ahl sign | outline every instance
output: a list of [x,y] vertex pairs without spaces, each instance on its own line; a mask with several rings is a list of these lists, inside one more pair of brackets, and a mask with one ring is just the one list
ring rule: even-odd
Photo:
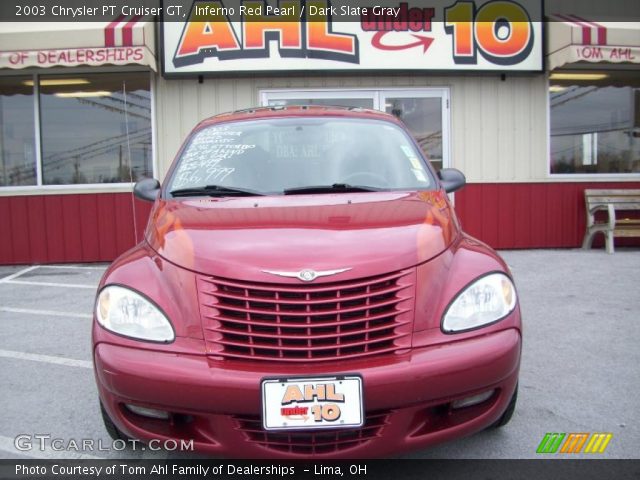
[[354,6],[346,0],[242,0],[232,6],[220,0],[194,0],[184,22],[163,22],[163,69],[166,74],[185,73],[303,71],[332,70],[336,71],[369,70],[464,70],[541,71],[543,58],[542,43],[542,24],[539,20],[542,14],[540,2],[527,0],[486,0],[482,1],[448,0],[445,4],[439,0],[403,1],[367,2],[367,6]]

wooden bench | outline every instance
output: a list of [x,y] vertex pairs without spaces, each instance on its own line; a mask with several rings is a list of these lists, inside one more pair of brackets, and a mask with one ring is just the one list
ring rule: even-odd
[[[590,248],[595,234],[601,232],[605,234],[606,250],[609,254],[614,253],[614,237],[640,237],[640,217],[633,218],[625,217],[617,212],[640,211],[640,190],[636,189],[586,189],[584,193],[585,199],[587,222],[582,248],[586,249]],[[607,211],[607,221],[596,221],[595,215],[598,210]]]

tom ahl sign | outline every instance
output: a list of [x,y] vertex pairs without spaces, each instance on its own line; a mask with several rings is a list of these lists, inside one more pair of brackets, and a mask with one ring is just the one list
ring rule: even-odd
[[348,70],[458,70],[541,71],[543,58],[542,29],[541,18],[541,2],[523,0],[488,0],[482,1],[448,0],[445,4],[440,0],[359,2],[357,7],[347,0],[247,0],[236,2],[224,2],[220,0],[196,0],[188,6],[185,22],[163,22],[163,67],[166,74],[224,72]]

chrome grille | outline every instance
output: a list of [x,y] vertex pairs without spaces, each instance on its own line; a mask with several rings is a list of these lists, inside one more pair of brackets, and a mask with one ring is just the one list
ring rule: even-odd
[[410,335],[412,326],[414,285],[412,269],[349,281],[311,284],[257,283],[203,276],[198,278],[198,283],[205,336],[210,353],[226,358],[251,359],[292,362],[299,361],[326,361],[391,353],[410,346]]

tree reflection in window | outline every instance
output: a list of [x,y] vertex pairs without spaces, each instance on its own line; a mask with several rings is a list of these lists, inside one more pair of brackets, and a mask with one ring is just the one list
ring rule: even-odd
[[40,97],[43,179],[43,184],[85,184],[134,182],[143,177],[151,176],[152,151],[150,82],[148,73],[120,73],[116,74],[92,74],[68,76],[40,76]]
[[553,72],[550,76],[550,88],[551,156],[550,173],[613,174],[640,173],[640,77],[637,72],[625,71],[574,71]]
[[22,77],[0,77],[0,186],[20,186],[33,185],[37,184],[36,167],[33,85],[32,76]]

